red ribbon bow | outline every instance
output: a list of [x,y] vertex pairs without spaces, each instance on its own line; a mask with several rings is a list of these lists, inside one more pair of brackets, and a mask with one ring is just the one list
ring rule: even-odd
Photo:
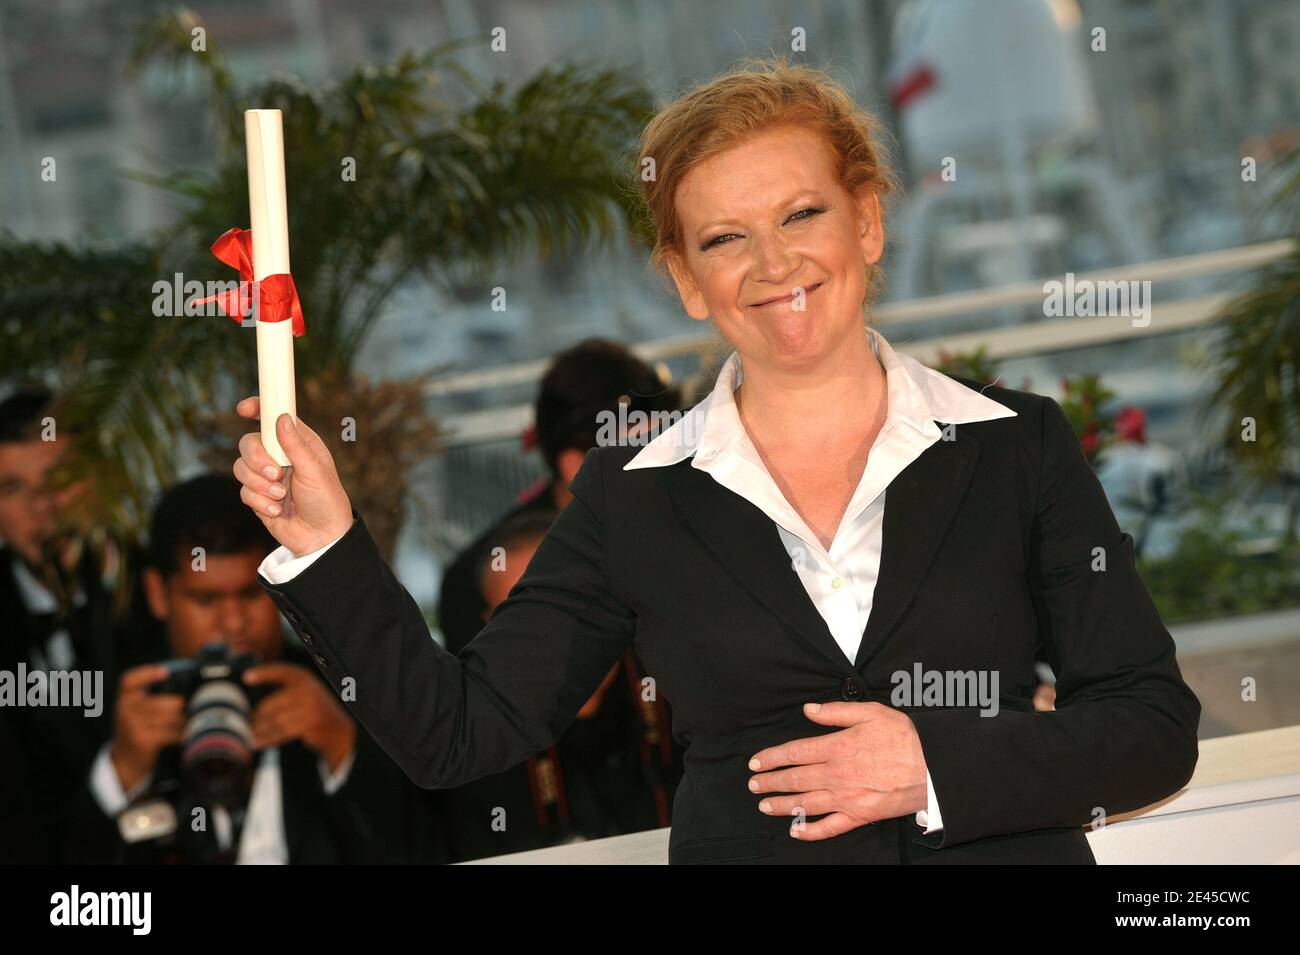
[[259,282],[253,281],[252,232],[235,226],[221,235],[210,248],[217,260],[239,271],[240,281],[238,288],[193,301],[197,305],[215,301],[225,314],[241,324],[243,317],[251,311],[251,295],[257,295],[259,307],[258,320],[264,322],[279,322],[291,319],[294,337],[305,335],[305,323],[295,285],[290,274],[280,273],[267,276]]

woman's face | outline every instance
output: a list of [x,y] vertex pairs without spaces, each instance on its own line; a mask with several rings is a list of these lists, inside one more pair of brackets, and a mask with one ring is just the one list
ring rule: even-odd
[[873,191],[856,198],[841,187],[829,148],[820,136],[796,126],[784,126],[759,134],[695,167],[679,184],[676,200],[683,249],[666,261],[688,314],[695,319],[713,318],[723,334],[749,363],[792,369],[815,364],[862,330],[867,265],[880,259],[884,240],[877,198]]

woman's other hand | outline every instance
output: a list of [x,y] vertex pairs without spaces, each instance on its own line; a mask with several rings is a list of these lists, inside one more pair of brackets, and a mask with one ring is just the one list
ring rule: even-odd
[[[806,704],[804,712],[810,720],[823,725],[841,727],[837,732],[793,741],[758,752],[751,761],[750,791],[757,793],[793,794],[768,796],[759,803],[759,811],[772,815],[797,817],[790,834],[806,842],[827,839],[863,825],[927,809],[926,761],[914,723],[906,713],[875,702],[833,702],[824,704]],[[805,821],[812,816],[823,816],[814,822]]]

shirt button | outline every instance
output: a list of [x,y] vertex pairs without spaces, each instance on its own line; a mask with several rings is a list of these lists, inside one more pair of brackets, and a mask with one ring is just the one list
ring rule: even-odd
[[832,580],[831,584],[832,588],[838,590],[843,584],[843,579],[837,576]]
[[316,654],[313,659],[321,669],[328,669],[328,662],[322,655]]
[[849,701],[853,701],[859,699],[862,694],[862,690],[856,681],[852,678],[847,678],[843,683],[841,689],[841,693],[844,700]]

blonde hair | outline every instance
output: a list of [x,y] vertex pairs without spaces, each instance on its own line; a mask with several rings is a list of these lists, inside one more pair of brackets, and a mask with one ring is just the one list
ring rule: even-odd
[[[651,262],[662,274],[668,254],[685,254],[675,200],[681,182],[696,165],[758,133],[783,125],[798,125],[822,137],[834,159],[841,186],[854,197],[862,190],[873,190],[879,198],[882,217],[900,187],[884,143],[885,127],[878,119],[855,103],[846,90],[821,69],[790,64],[783,57],[749,59],[717,78],[694,87],[662,108],[645,127],[638,145],[636,168],[641,209],[640,231],[652,248]],[[880,291],[881,270],[870,263],[867,267],[867,302]]]

